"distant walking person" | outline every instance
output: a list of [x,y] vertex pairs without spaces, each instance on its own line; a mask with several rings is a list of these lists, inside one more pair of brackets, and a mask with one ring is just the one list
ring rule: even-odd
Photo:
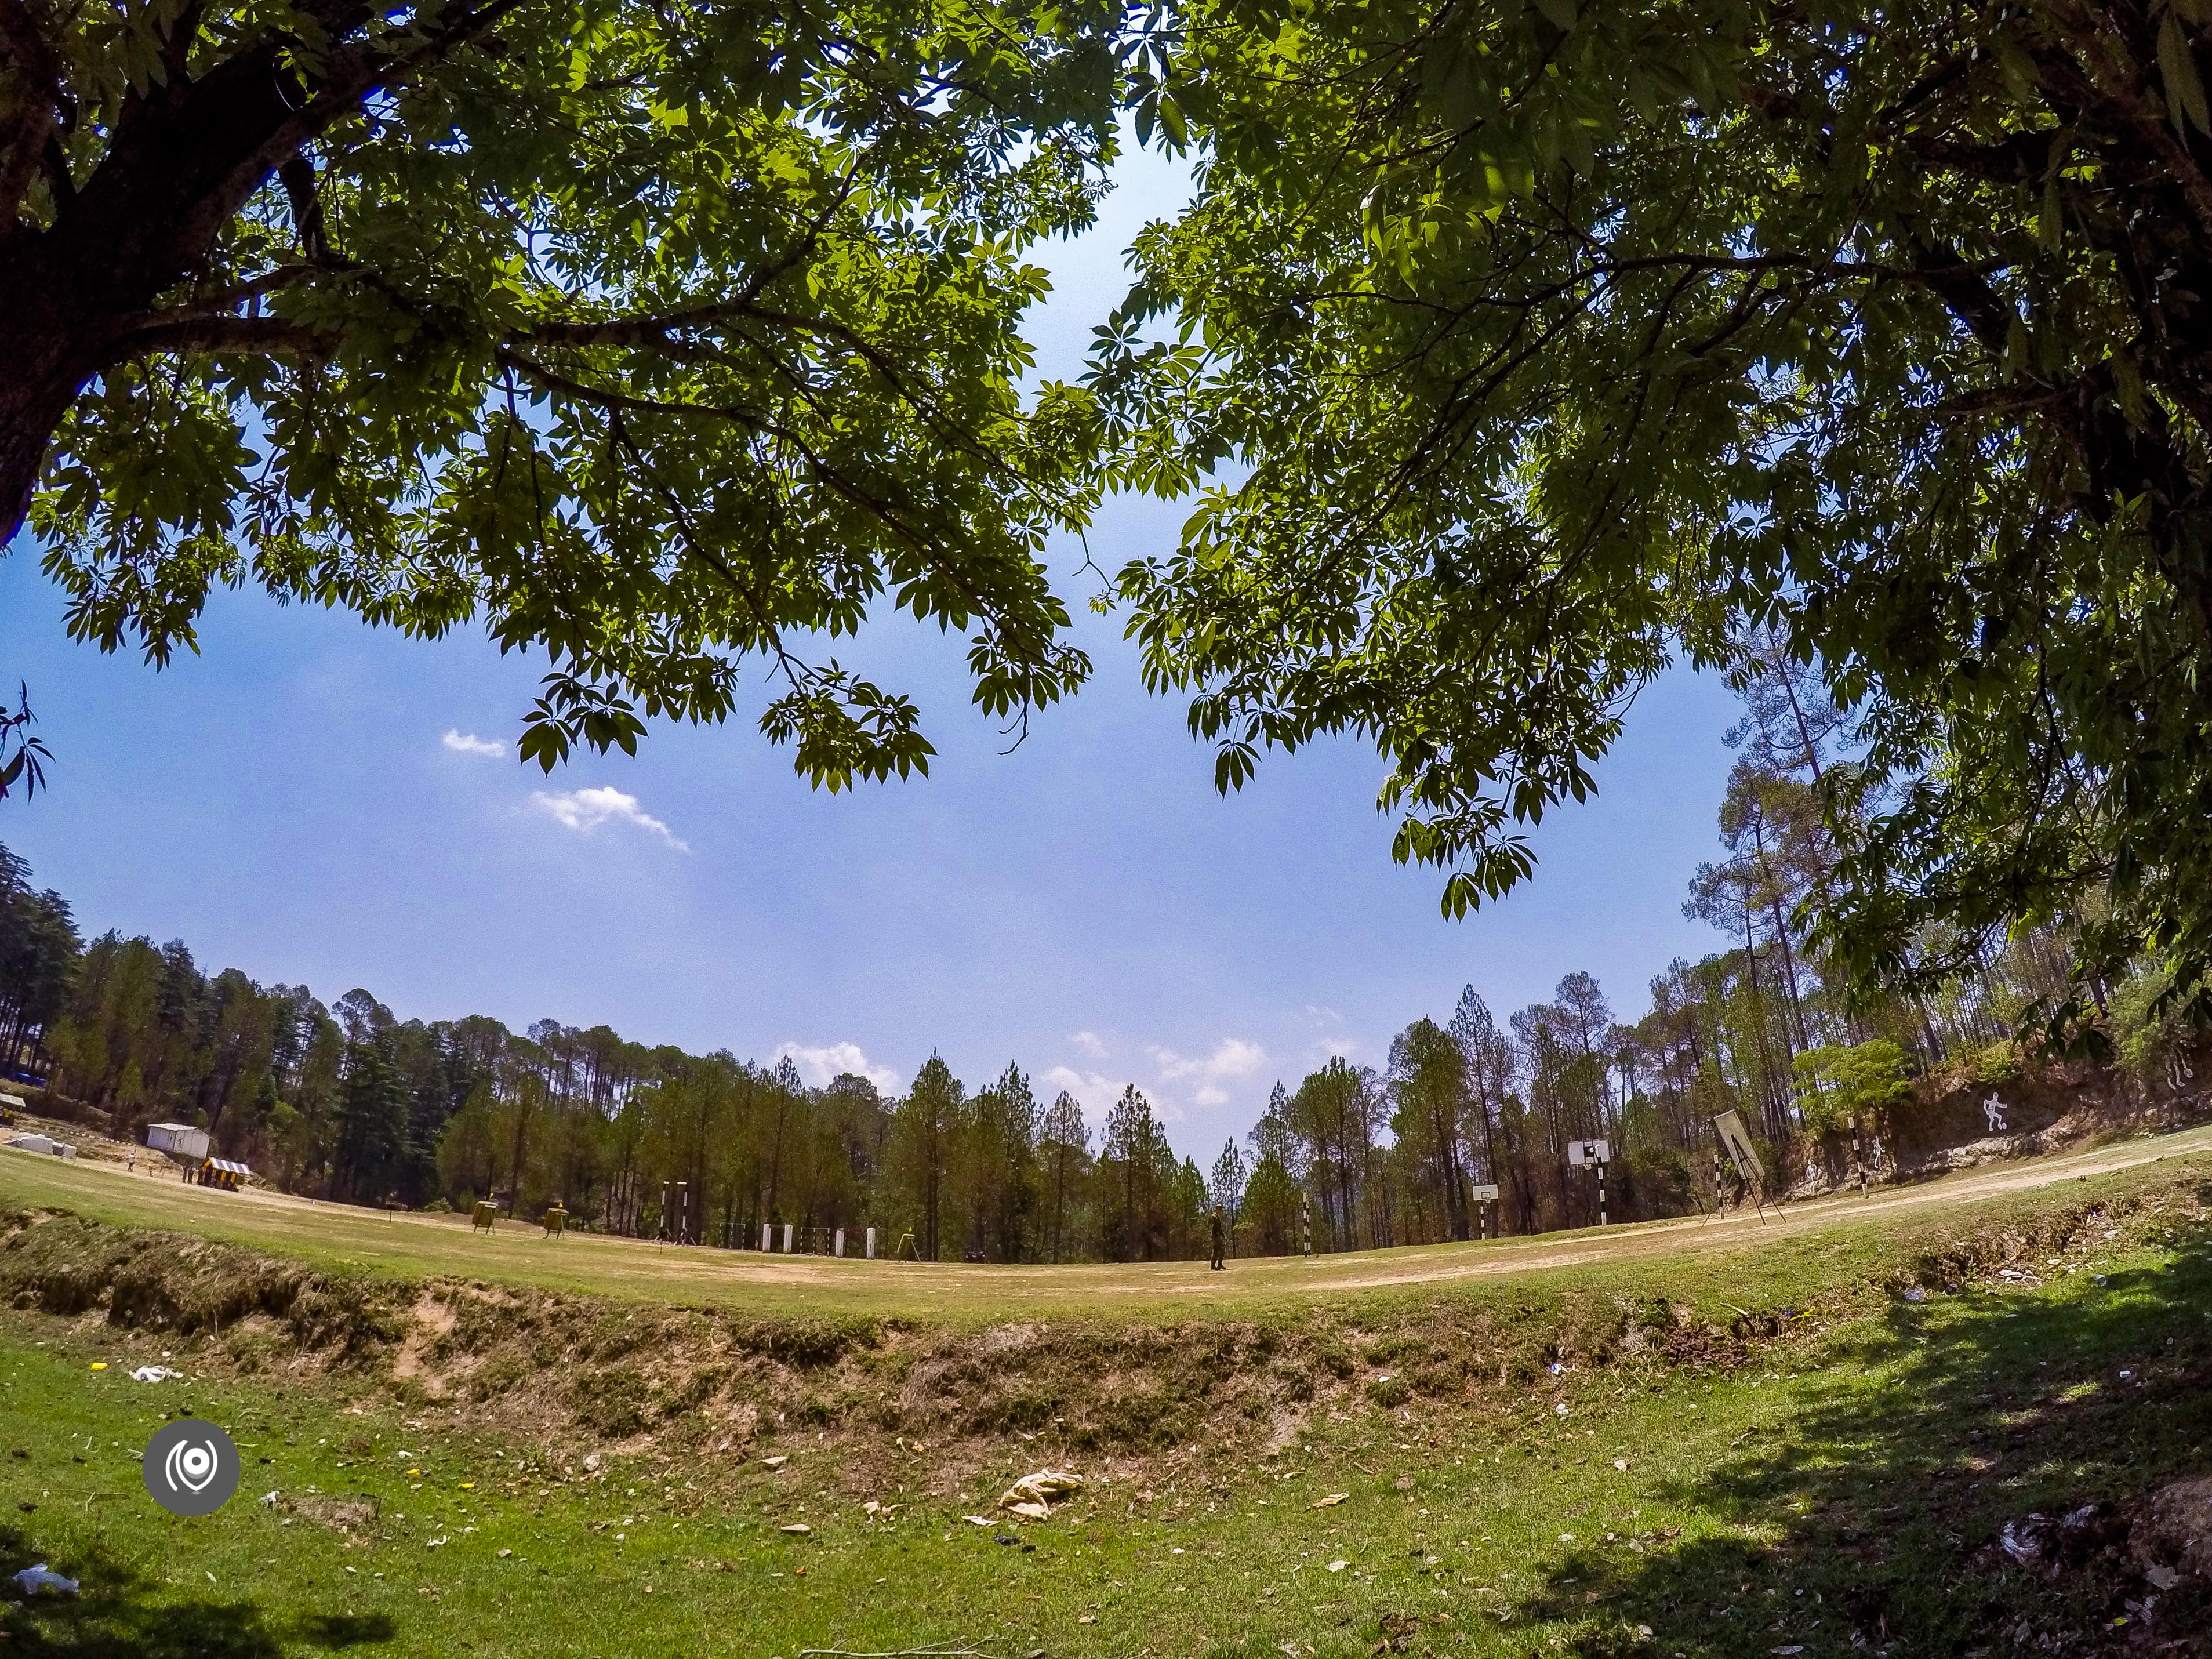
[[1211,1267],[1212,1270],[1224,1270],[1225,1224],[1223,1207],[1218,1204],[1212,1209],[1211,1219],[1212,1250]]

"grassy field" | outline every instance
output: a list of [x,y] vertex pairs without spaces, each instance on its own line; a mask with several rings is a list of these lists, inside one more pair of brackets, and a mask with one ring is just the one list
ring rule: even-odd
[[785,1257],[583,1235],[548,1241],[536,1226],[508,1222],[489,1237],[472,1234],[465,1218],[393,1213],[303,1200],[267,1192],[228,1193],[113,1168],[0,1149],[0,1209],[65,1210],[105,1222],[173,1230],[283,1253],[330,1270],[410,1278],[443,1275],[690,1306],[741,1306],[766,1312],[895,1317],[957,1324],[1039,1317],[1171,1319],[1249,1316],[1395,1291],[1410,1294],[1504,1277],[1617,1282],[1686,1294],[1692,1286],[1787,1285],[1810,1262],[1839,1254],[1869,1261],[1910,1238],[1939,1236],[1978,1210],[1996,1213],[2044,1188],[2169,1160],[2212,1155],[2212,1126],[2157,1138],[2124,1141],[2069,1156],[1985,1167],[1929,1182],[1789,1206],[1771,1215],[1686,1219],[1484,1243],[1240,1261],[1219,1275],[1200,1262],[998,1267]]
[[[2212,1601],[2192,1577],[2162,1590],[2100,1533],[2061,1565],[2030,1571],[1991,1547],[2006,1521],[2106,1504],[2122,1519],[2164,1482],[2206,1472],[2212,1438],[2212,1173],[2197,1140],[2123,1146],[2039,1183],[1950,1184],[1944,1202],[1819,1208],[1747,1241],[1663,1230],[1246,1272],[1255,1288],[1206,1291],[1327,1326],[1354,1369],[1259,1443],[1198,1434],[1139,1455],[1084,1449],[1046,1429],[975,1437],[958,1449],[779,1419],[732,1456],[702,1456],[678,1436],[500,1429],[395,1386],[373,1365],[241,1367],[224,1339],[27,1311],[0,1313],[0,1573],[42,1559],[86,1583],[81,1600],[32,1602],[0,1620],[10,1652],[167,1659],[271,1659],[350,1650],[379,1656],[721,1656],[793,1659],[807,1650],[886,1653],[947,1644],[998,1656],[1332,1659],[1389,1653],[1486,1656],[2206,1654]],[[1429,1319],[1540,1317],[1548,1297],[1602,1285],[1625,1303],[1663,1283],[1740,1322],[1711,1347],[1618,1345],[1601,1363],[1525,1367],[1442,1400],[1392,1387]],[[501,1275],[647,1300],[655,1251],[629,1244],[477,1258],[465,1235],[397,1223],[386,1251],[325,1239],[275,1206],[323,1266]],[[188,1412],[226,1425],[247,1459],[240,1497],[205,1521],[167,1517],[140,1488],[137,1453],[165,1418]],[[38,1164],[39,1205],[67,1190],[210,1233],[265,1214]],[[1047,1522],[1012,1524],[994,1503],[1008,1476],[1044,1464],[1079,1468],[1092,1484]],[[839,1307],[938,1307],[912,1270],[847,1268]],[[681,1293],[811,1309],[817,1279],[687,1277]],[[1127,1270],[1067,1271],[1040,1293],[1060,1305]],[[2042,1243],[1978,1255],[1942,1243],[1995,1227]],[[1211,1317],[1198,1297],[1174,1298],[1176,1344],[1202,1340]],[[139,1384],[125,1368],[167,1355],[185,1380]],[[978,1274],[957,1270],[950,1316],[969,1319]],[[1189,1283],[1185,1268],[1156,1268],[1156,1288]],[[0,1195],[27,1206],[12,1159]],[[1158,1306],[1110,1293],[1094,1306]],[[988,1364],[996,1339],[964,1338]]]
[[[1005,1655],[1355,1655],[1405,1638],[1407,1651],[1474,1654],[1844,1654],[1857,1641],[1895,1654],[2121,1650],[2142,1583],[2109,1567],[2059,1585],[1989,1559],[1986,1544],[2005,1518],[2125,1497],[2203,1463],[2212,1263],[2198,1242],[2119,1242],[2016,1285],[1891,1307],[1735,1371],[1573,1375],[1512,1401],[1483,1435],[1443,1434],[1415,1411],[1316,1423],[1265,1468],[1218,1471],[1198,1446],[1152,1471],[1141,1489],[1097,1488],[1045,1525],[970,1524],[991,1497],[919,1502],[887,1480],[874,1501],[900,1505],[887,1520],[867,1515],[801,1448],[779,1469],[755,1462],[718,1479],[647,1454],[611,1457],[599,1468],[259,1383],[140,1384],[88,1365],[116,1345],[0,1322],[0,1389],[12,1451],[0,1540],[8,1565],[46,1559],[88,1583],[81,1601],[39,1602],[6,1620],[15,1651],[240,1659],[358,1648],[392,1655],[795,1655],[806,1647],[878,1652],[957,1642]],[[240,1497],[206,1522],[168,1518],[138,1490],[137,1451],[163,1416],[186,1405],[236,1433],[250,1466]],[[2156,1629],[2192,1652],[2212,1610],[2193,1583],[2173,1592]]]

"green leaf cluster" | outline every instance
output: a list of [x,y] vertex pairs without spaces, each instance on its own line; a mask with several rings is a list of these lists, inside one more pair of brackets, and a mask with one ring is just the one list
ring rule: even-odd
[[[1176,74],[1205,160],[1192,206],[1139,240],[1135,286],[1101,337],[1093,379],[1123,483],[1200,497],[1177,549],[1130,562],[1119,581],[1153,684],[1190,690],[1193,732],[1217,744],[1224,788],[1249,778],[1261,752],[1346,732],[1373,743],[1389,769],[1378,803],[1399,817],[1396,855],[1446,868],[1452,914],[1527,875],[1526,826],[1587,791],[1628,702],[1671,659],[1734,670],[1753,637],[1814,668],[1849,717],[1848,764],[1824,781],[1840,861],[1824,896],[1819,944],[1862,986],[1928,987],[1970,969],[1996,935],[2056,921],[2079,935],[2084,984],[2148,948],[2196,984],[2212,961],[2212,771],[2203,687],[2212,653],[2212,364],[2197,345],[2212,295],[2212,159],[2200,75],[2212,11],[2199,0],[2148,0],[2094,15],[2038,0],[1996,11],[1759,0],[1387,0],[1343,7],[1229,0],[1188,9]],[[2063,1031],[2079,1024],[2081,999],[2036,1010]]]
[[[602,0],[422,0],[394,7],[163,0],[155,5],[28,11],[58,80],[0,67],[0,105],[52,108],[60,167],[0,165],[18,191],[0,233],[24,281],[72,252],[109,197],[142,191],[191,256],[180,269],[121,271],[97,307],[42,289],[82,357],[82,384],[52,434],[28,514],[76,636],[161,662],[188,648],[210,590],[247,584],[429,638],[479,623],[501,647],[550,659],[521,753],[550,768],[577,745],[629,749],[653,719],[720,721],[739,707],[746,659],[767,661],[779,684],[761,725],[817,784],[924,770],[932,752],[912,702],[838,664],[827,645],[893,609],[963,635],[977,708],[1015,722],[1077,687],[1090,672],[1041,560],[1048,535],[1085,521],[1097,489],[1080,468],[1094,424],[1080,390],[1023,387],[1034,362],[1019,324],[1048,285],[1024,251],[1087,224],[1116,142],[1118,12],[1083,0],[753,0],[734,5]],[[218,188],[219,143],[191,123],[243,122],[290,115]],[[151,153],[131,135],[166,121],[186,150]]]
[[1901,1047],[1886,1039],[1848,1047],[1824,1047],[1799,1053],[1793,1061],[1796,1102],[1806,1128],[1816,1135],[1847,1129],[1855,1120],[1877,1123],[1909,1088]]

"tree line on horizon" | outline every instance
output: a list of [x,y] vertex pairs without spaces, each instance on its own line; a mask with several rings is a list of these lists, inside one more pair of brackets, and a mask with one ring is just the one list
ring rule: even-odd
[[[495,1194],[526,1214],[557,1198],[581,1224],[633,1236],[665,1231],[665,1194],[684,1182],[700,1243],[748,1246],[763,1226],[912,1231],[923,1257],[1047,1261],[1186,1258],[1205,1250],[1214,1204],[1235,1218],[1237,1248],[1250,1254],[1383,1246],[1583,1224],[1596,1219],[1594,1184],[1565,1163],[1568,1140],[1603,1137],[1613,1145],[1610,1213],[1621,1219],[1683,1212],[1699,1202],[1711,1115],[1738,1109],[1771,1149],[1835,1125],[1825,1103],[1869,1069],[1893,1079],[1966,1050],[2009,1045],[2021,1012],[2067,982],[2063,939],[2030,930],[1937,994],[1850,1002],[1825,970],[1814,921],[1831,856],[1817,800],[1839,741],[1831,704],[1778,653],[1749,682],[1720,825],[1723,856],[1695,872],[1684,908],[1741,942],[1655,976],[1644,1013],[1621,1020],[1593,975],[1567,973],[1551,998],[1498,1018],[1471,986],[1447,1018],[1413,1019],[1375,1068],[1338,1056],[1273,1092],[1250,1133],[1201,1161],[1174,1148],[1152,1103],[1133,1085],[1094,1123],[1068,1092],[1044,1101],[1018,1065],[971,1087],[933,1054],[901,1096],[851,1073],[809,1087],[792,1066],[629,1042],[611,1029],[540,1021],[519,1034],[489,1017],[402,1021],[364,988],[325,1005],[305,986],[260,985],[236,969],[205,975],[185,945],[109,932],[82,943],[66,899],[33,888],[24,861],[0,847],[0,1059],[48,1077],[50,1095],[120,1136],[167,1118],[194,1122],[283,1189],[355,1204],[460,1205]],[[2155,1042],[2154,975],[2114,991],[2134,1054]],[[1470,1193],[1479,1182],[1500,1188],[1496,1210],[1479,1215]]]

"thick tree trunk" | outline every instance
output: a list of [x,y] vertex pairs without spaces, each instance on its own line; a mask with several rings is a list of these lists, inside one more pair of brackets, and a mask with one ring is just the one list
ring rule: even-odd
[[81,352],[73,351],[82,319],[67,315],[41,251],[22,249],[21,238],[0,237],[0,548],[3,548],[21,528],[55,429],[92,375]]
[[[17,203],[0,201],[0,546],[19,531],[57,428],[77,395],[104,369],[152,349],[204,343],[177,330],[237,323],[220,307],[203,313],[154,311],[157,302],[198,270],[246,203],[276,170],[346,112],[382,77],[372,68],[311,84],[285,67],[289,43],[268,35],[193,79],[185,75],[185,49],[198,27],[197,8],[189,9],[169,46],[167,78],[124,102],[96,166],[82,182],[49,183],[62,197],[52,222],[41,228],[15,218]],[[309,7],[334,40],[357,27],[366,10],[353,0]],[[450,38],[467,39],[508,8],[495,4],[471,15]]]

